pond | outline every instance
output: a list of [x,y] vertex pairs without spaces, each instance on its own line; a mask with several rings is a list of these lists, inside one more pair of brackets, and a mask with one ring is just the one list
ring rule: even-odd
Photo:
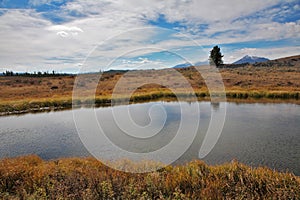
[[[138,158],[146,158],[146,154],[162,149],[167,145],[171,145],[167,157],[180,157],[173,163],[178,164],[199,158],[199,150],[202,145],[207,132],[212,115],[222,112],[226,106],[226,117],[224,126],[211,151],[202,159],[209,164],[220,164],[234,159],[252,166],[267,166],[273,169],[284,171],[288,170],[300,176],[300,106],[295,104],[229,103],[212,104],[208,102],[152,102],[125,106],[104,107],[96,108],[83,108],[72,110],[33,114],[0,117],[0,157],[12,157],[30,154],[35,154],[44,159],[53,159],[65,157],[81,157],[94,155],[108,159],[122,158],[125,154],[121,152],[131,152],[142,156]],[[178,140],[177,135],[181,134],[179,130],[183,132],[182,136]],[[177,139],[177,142],[170,142]],[[188,146],[183,145],[187,142]]]

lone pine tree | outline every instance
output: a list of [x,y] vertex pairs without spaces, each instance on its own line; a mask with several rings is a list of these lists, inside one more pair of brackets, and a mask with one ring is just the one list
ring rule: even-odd
[[222,58],[223,56],[221,53],[220,48],[218,46],[214,46],[212,50],[211,49],[210,54],[209,61],[210,65],[216,65],[217,67],[221,65],[222,64],[223,64]]

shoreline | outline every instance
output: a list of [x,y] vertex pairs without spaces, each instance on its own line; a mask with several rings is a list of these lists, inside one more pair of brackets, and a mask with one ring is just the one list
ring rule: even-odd
[[[54,111],[66,110],[71,109],[75,107],[103,107],[112,106],[117,103],[128,102],[128,100],[130,104],[139,103],[145,103],[155,101],[177,101],[178,99],[174,93],[169,93],[159,91],[161,92],[155,92],[143,94],[135,94],[129,99],[125,97],[120,97],[116,99],[112,99],[108,97],[96,96],[95,98],[79,99],[72,100],[72,98],[42,99],[14,101],[7,101],[0,103],[0,116],[17,115],[29,113],[49,112]],[[227,91],[226,94],[226,102],[247,103],[290,103],[300,105],[300,92],[292,92],[282,91],[278,92],[250,91]],[[195,96],[189,93],[181,93],[177,94],[181,101],[191,102],[195,101]],[[210,101],[209,92],[196,92],[197,101]]]

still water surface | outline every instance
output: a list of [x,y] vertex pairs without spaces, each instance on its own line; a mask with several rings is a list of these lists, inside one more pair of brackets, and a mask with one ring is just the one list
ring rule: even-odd
[[[252,166],[265,166],[283,171],[288,170],[300,176],[300,106],[293,104],[248,104],[226,103],[227,111],[225,124],[220,137],[214,148],[203,160],[210,164],[220,164],[234,159]],[[121,111],[127,106],[108,107],[95,109],[95,115],[101,127],[111,141],[123,149],[134,152],[141,153],[153,151],[161,148],[168,144],[175,136],[179,127],[183,112],[187,122],[196,117],[192,110],[197,107],[200,109],[200,121],[196,136],[191,146],[176,163],[181,163],[198,158],[198,154],[210,120],[212,112],[218,113],[225,102],[218,105],[212,105],[208,102],[182,103],[181,108],[177,102],[153,102],[149,103],[129,105],[133,122],[143,127],[149,127],[150,132],[144,131],[135,135],[141,134],[142,139],[135,141],[124,137],[124,130],[114,122],[112,114],[113,109]],[[85,156],[91,156],[80,140],[73,118],[73,112],[83,116],[90,108],[80,108],[82,109],[54,112],[0,117],[0,157],[13,157],[21,155],[36,154],[44,159],[52,159],[64,157]],[[101,144],[100,147],[106,155],[114,157],[114,152],[109,151],[105,144]],[[185,127],[186,134],[190,133],[189,127],[194,128],[193,124]],[[127,116],[118,115],[118,118],[127,122]],[[150,135],[153,130],[158,133],[154,136]],[[151,115],[147,112],[152,108]],[[86,119],[87,127],[90,120]],[[158,109],[154,108],[158,105]]]

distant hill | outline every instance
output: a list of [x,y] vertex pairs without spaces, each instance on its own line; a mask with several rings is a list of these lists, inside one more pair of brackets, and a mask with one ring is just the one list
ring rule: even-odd
[[208,65],[208,61],[201,61],[197,62],[193,64],[192,64],[188,62],[176,65],[177,66],[171,67],[176,69],[190,67],[191,66],[195,66]]
[[251,64],[265,62],[270,60],[268,59],[263,57],[259,57],[246,55],[247,56],[245,56],[232,64],[242,64],[247,63]]
[[296,56],[292,56],[270,60],[266,62],[256,63],[252,65],[254,66],[261,66],[265,67],[272,66],[295,66],[300,67],[300,55],[294,55]]
[[187,67],[192,66],[192,64],[187,62],[188,63],[185,63],[179,64],[171,68],[180,69],[178,68],[183,68]]
[[291,62],[295,64],[295,63],[299,63],[300,61],[300,55],[294,55],[296,56],[292,56],[281,58],[279,58],[272,61],[275,62],[284,62],[282,63],[287,62]]

